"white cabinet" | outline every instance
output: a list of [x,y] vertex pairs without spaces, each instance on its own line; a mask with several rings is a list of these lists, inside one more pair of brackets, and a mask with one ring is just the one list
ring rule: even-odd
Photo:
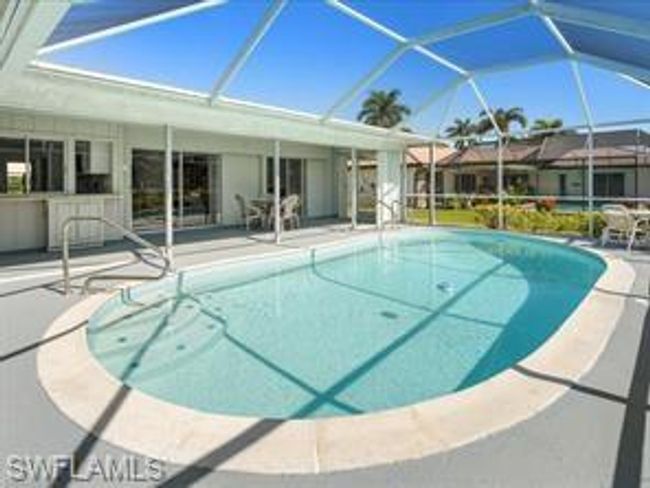
[[111,174],[112,150],[111,142],[102,141],[92,141],[91,144],[89,174]]

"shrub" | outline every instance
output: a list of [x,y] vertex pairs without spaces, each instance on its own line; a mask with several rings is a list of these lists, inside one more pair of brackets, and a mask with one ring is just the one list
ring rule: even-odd
[[[579,212],[573,213],[561,213],[550,210],[538,211],[524,209],[514,206],[504,206],[504,225],[507,230],[531,233],[572,235],[587,235],[589,226],[588,213]],[[498,205],[487,205],[476,208],[478,222],[486,227],[494,229],[498,228]],[[604,219],[600,213],[594,213],[594,235],[599,236],[604,226]]]

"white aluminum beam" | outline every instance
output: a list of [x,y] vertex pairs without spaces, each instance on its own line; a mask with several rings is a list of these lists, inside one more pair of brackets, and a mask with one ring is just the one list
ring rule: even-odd
[[351,180],[352,180],[351,184],[352,188],[351,188],[349,193],[351,198],[351,226],[353,230],[357,228],[358,208],[358,162],[357,151],[354,147],[351,150],[351,171],[352,175]]
[[437,225],[436,198],[436,180],[437,150],[437,141],[434,140],[430,145],[429,186],[429,225]]
[[359,21],[372,29],[401,44],[408,42],[408,39],[404,36],[387,27],[338,0],[327,0],[326,3],[330,6],[351,17]]
[[556,20],[584,27],[606,31],[626,36],[630,36],[646,40],[650,40],[650,21],[603,12],[593,9],[580,7],[557,2],[538,1],[534,8],[539,12]]
[[594,134],[593,127],[589,127],[587,140],[588,158],[588,175],[587,179],[588,191],[588,210],[589,214],[588,223],[588,231],[590,237],[594,237],[594,163],[593,159],[594,145]]
[[239,52],[229,65],[213,87],[210,100],[212,104],[222,95],[229,84],[233,80],[243,67],[287,4],[287,0],[275,0],[267,10],[264,15]]
[[577,51],[575,54],[575,58],[583,63],[592,65],[596,67],[635,78],[642,79],[646,79],[650,80],[650,70],[611,59],[601,57]]
[[434,142],[440,137],[442,129],[445,123],[450,111],[453,104],[460,89],[460,84],[454,87],[449,97],[441,115],[441,118],[437,127],[434,134]]
[[410,47],[408,44],[401,44],[397,46],[384,57],[379,64],[375,67],[337,100],[322,116],[322,121],[328,121],[336,112],[350,104],[363,90],[369,86],[394,64]]
[[551,18],[545,15],[540,14],[539,17],[542,21],[548,30],[560,45],[564,51],[569,57],[573,57],[575,53],[574,49],[561,32],[557,27]]
[[503,140],[500,136],[497,143],[498,144],[497,163],[497,187],[498,209],[498,229],[503,230],[505,225],[504,218],[504,207],[503,203],[504,192],[503,181],[504,177],[503,170]]
[[164,184],[165,224],[165,253],[170,265],[170,269],[173,269],[173,134],[171,125],[165,125],[165,155],[164,178]]
[[[194,13],[203,10],[224,4],[228,0],[203,0],[203,1],[195,3],[182,7],[114,26],[47,46],[45,46],[38,50],[39,56],[85,44],[134,30],[140,28]],[[64,3],[69,4],[69,2],[42,2],[45,3]]]
[[65,14],[70,6],[69,2],[50,2],[46,1],[38,2],[23,1],[7,7],[12,9],[6,11],[2,19],[2,28],[0,40],[0,88],[8,78],[20,74],[29,64],[33,59],[39,47],[45,42],[60,20]]
[[591,106],[588,100],[587,94],[579,68],[577,60],[571,60],[570,64],[578,92],[581,104],[587,125],[590,129],[594,127],[594,121],[591,109]]
[[449,92],[454,92],[467,79],[463,78],[457,78],[440,89],[435,91],[420,105],[412,111],[410,115],[406,117],[396,126],[392,130],[393,132],[397,132],[407,126],[409,122],[426,111]]
[[[410,48],[417,52],[424,55],[437,64],[445,67],[455,72],[466,79],[471,79],[471,73],[462,67],[438,55],[426,47],[418,40],[409,40],[404,36],[346,5],[339,0],[331,0],[327,3],[359,21],[380,33],[399,43],[395,51],[389,53],[387,57],[367,75],[363,78],[336,102],[323,116],[324,121],[328,120],[337,111],[351,103],[358,94],[380,76]],[[531,10],[528,5],[521,9],[527,13]],[[481,96],[478,101],[483,104],[483,97]],[[476,86],[475,92],[480,93]]]
[[589,236],[593,238],[594,232],[594,216],[593,214],[594,204],[593,200],[594,196],[594,182],[593,153],[593,141],[594,121],[590,106],[577,61],[572,59],[570,62],[585,117],[588,127],[588,137],[587,141],[588,157],[588,174],[587,178],[588,196],[588,218]]
[[273,172],[273,187],[274,203],[273,207],[274,219],[274,235],[276,244],[280,244],[283,224],[281,217],[281,206],[280,183],[280,167],[281,161],[280,156],[281,144],[279,140],[275,140],[274,143]]
[[480,89],[473,78],[471,78],[467,81],[474,92],[480,104],[488,117],[493,128],[499,139],[503,138],[503,134],[497,124],[491,109],[487,103]]

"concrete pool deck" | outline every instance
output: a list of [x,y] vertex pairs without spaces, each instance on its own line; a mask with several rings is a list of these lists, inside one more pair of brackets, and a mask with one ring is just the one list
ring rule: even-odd
[[[645,415],[647,411],[649,334],[645,327],[647,307],[647,283],[650,272],[650,258],[641,253],[615,253],[633,266],[637,274],[633,289],[625,297],[625,309],[611,340],[592,371],[578,382],[544,370],[520,372],[542,387],[561,386],[569,391],[552,405],[527,421],[463,447],[417,460],[386,466],[318,476],[268,476],[213,472],[205,467],[219,467],[263,438],[272,427],[272,423],[262,424],[243,439],[225,449],[208,454],[194,467],[166,466],[169,483],[181,486],[193,481],[222,486],[382,486],[419,486],[471,484],[482,485],[518,486],[524,483],[539,485],[608,485],[633,486],[643,479],[646,435]],[[2,372],[0,376],[3,424],[8,432],[0,443],[3,458],[11,454],[56,455],[75,453],[80,460],[109,453],[117,457],[124,452],[77,428],[48,401],[36,378],[35,351],[49,347],[39,342],[47,327],[61,311],[78,301],[78,297],[63,299],[57,292],[57,275],[36,275],[56,271],[58,264],[44,259],[34,263],[0,268],[0,302],[2,306]],[[234,235],[224,239],[180,246],[177,256],[181,266],[215,258],[269,251],[274,245]],[[349,236],[342,228],[331,227],[327,229],[311,229],[295,234],[286,244],[304,246]],[[100,257],[86,256],[75,263],[76,268]],[[110,425],[110,416],[96,419],[99,427]],[[116,253],[110,257],[111,262],[129,257]]]

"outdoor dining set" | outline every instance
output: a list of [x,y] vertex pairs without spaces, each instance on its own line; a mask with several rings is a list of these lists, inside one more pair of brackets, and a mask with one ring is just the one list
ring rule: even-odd
[[[247,201],[242,195],[238,194],[234,196],[240,211],[241,217],[248,231],[254,226],[263,229],[269,229],[273,228],[275,221],[275,212],[274,199],[272,195],[266,195],[254,198]],[[279,215],[279,219],[284,229],[288,223],[288,228],[296,228],[300,227],[300,197],[296,194],[291,194],[280,200]]]
[[602,206],[602,211],[605,222],[605,226],[601,235],[601,245],[604,246],[611,243],[625,244],[629,252],[634,245],[642,245],[646,246],[650,245],[650,209],[644,208],[633,209],[620,204],[609,204]]

